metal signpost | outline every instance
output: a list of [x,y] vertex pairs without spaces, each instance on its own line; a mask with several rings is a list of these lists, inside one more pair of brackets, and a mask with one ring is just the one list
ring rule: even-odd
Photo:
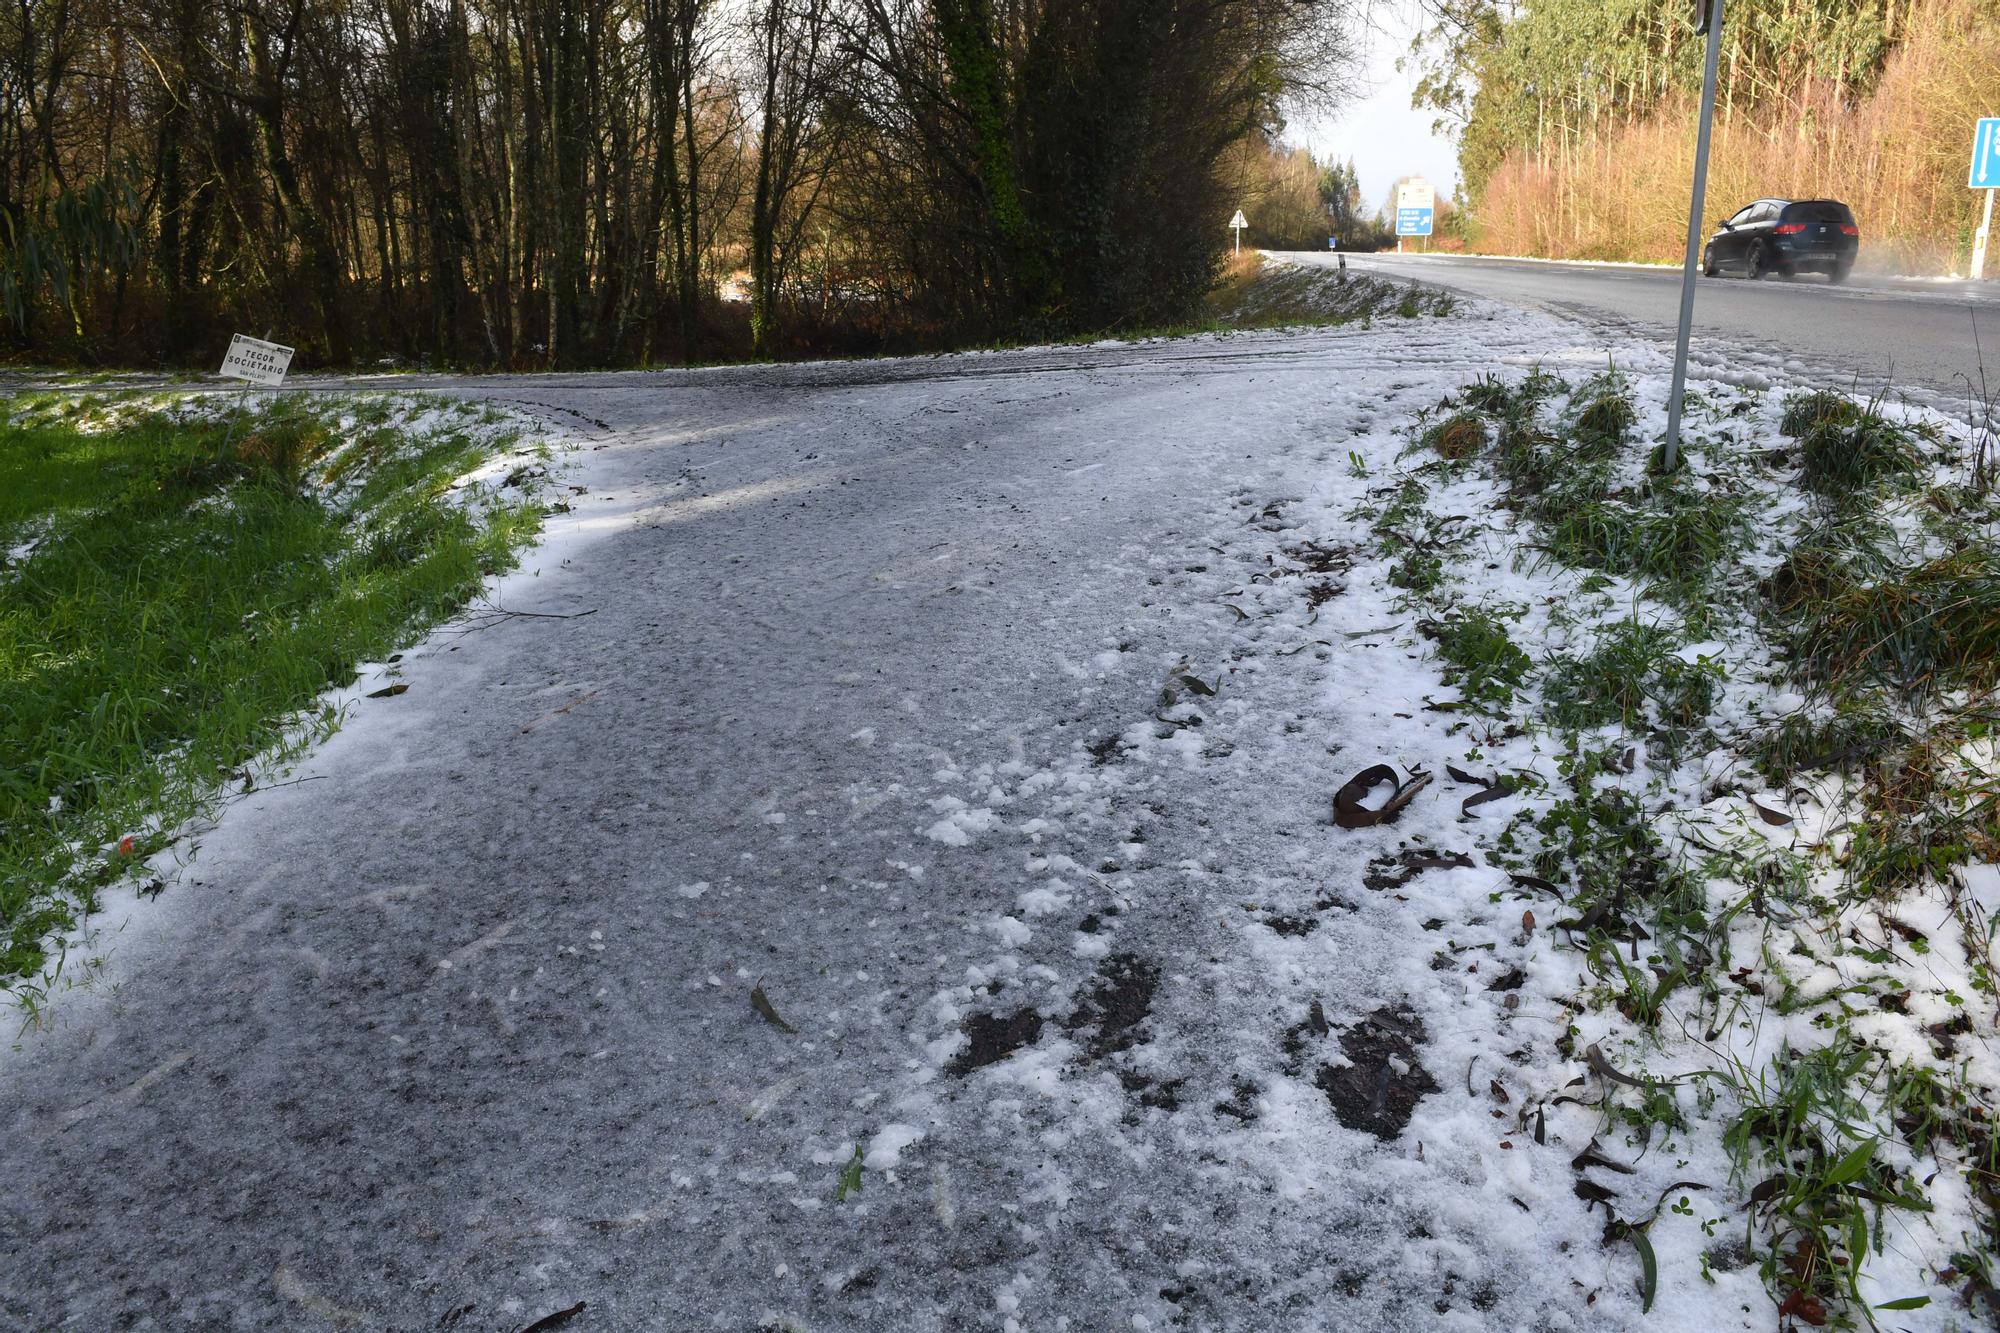
[[1240,256],[1240,243],[1241,231],[1248,225],[1244,213],[1239,208],[1236,212],[1229,225],[1235,233],[1235,253]]
[[1697,258],[1702,242],[1704,200],[1718,79],[1724,0],[1693,0],[1696,31],[1707,35],[1706,57],[1674,368],[1668,408],[1668,426],[1663,452],[1663,470],[1670,473],[1678,467],[1680,435],[1697,276]]
[[1428,237],[1433,234],[1435,213],[1435,191],[1428,182],[1419,180],[1406,182],[1397,187],[1396,233],[1398,237],[1398,252],[1402,252],[1402,238],[1406,236]]
[[1969,181],[1970,188],[1985,191],[1985,201],[1982,222],[1976,234],[1970,276],[1973,281],[1982,280],[1991,231],[1995,192],[2000,189],[2000,117],[1982,119],[1977,122]]
[[[219,372],[222,377],[246,381],[245,400],[246,406],[249,386],[264,385],[274,388],[282,386],[295,352],[293,348],[235,333]],[[233,419],[221,445],[221,457],[225,458],[237,423]]]

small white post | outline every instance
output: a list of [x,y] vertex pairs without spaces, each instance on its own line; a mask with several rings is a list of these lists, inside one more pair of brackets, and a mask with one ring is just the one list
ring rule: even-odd
[[1970,272],[1970,279],[1977,282],[1983,279],[1993,217],[1995,189],[1986,189],[1982,223],[1976,233]]

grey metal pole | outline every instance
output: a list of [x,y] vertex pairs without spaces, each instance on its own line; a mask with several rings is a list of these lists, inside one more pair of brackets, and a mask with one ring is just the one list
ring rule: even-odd
[[1669,418],[1663,457],[1663,470],[1670,473],[1678,467],[1681,424],[1697,277],[1698,257],[1702,243],[1704,200],[1719,69],[1720,41],[1723,22],[1724,0],[1710,0],[1705,71],[1699,124],[1675,361],[1668,411]]

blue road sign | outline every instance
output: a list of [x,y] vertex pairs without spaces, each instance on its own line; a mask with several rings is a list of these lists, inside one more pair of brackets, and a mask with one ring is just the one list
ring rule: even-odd
[[1969,182],[1971,189],[2000,189],[2000,117],[1981,119],[1977,125]]
[[1433,234],[1434,208],[1399,208],[1397,212],[1396,234],[1400,236],[1429,236]]
[[1329,250],[1338,250],[1338,237],[1329,237]]

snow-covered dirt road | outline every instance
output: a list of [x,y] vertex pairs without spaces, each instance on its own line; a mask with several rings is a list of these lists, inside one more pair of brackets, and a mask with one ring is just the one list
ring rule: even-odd
[[[118,909],[101,982],[62,996],[0,1062],[0,1327],[517,1329],[573,1309],[568,1329],[1586,1329],[1638,1321],[1638,1266],[1573,1193],[1569,1153],[1514,1152],[1502,1086],[1510,1060],[1550,1061],[1557,1015],[1504,1007],[1482,977],[1432,970],[1438,917],[1474,923],[1499,875],[1434,859],[1380,869],[1414,835],[1448,843],[1460,797],[1432,790],[1396,828],[1340,830],[1328,818],[1335,788],[1397,747],[1439,676],[1408,636],[1389,635],[1381,562],[1344,510],[1361,488],[1350,468],[1388,465],[1410,413],[1495,367],[1602,367],[1608,347],[1585,326],[1487,309],[1337,330],[812,369],[468,380],[435,387],[539,413],[570,440],[571,507],[487,613],[448,626],[395,666],[408,693],[372,700],[294,778],[235,805],[164,896]],[[1763,1299],[1754,1274],[1737,1274],[1648,1326],[1706,1323]]]

